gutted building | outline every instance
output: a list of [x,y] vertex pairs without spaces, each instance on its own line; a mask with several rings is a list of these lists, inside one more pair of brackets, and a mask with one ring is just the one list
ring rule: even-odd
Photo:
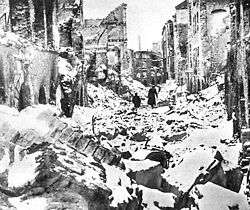
[[188,53],[188,62],[186,74],[187,82],[187,88],[191,93],[196,92],[206,87],[213,82],[218,75],[223,74],[227,59],[227,44],[230,39],[230,21],[229,6],[230,0],[188,0]]
[[174,34],[173,21],[171,20],[169,20],[164,26],[162,30],[162,48],[163,64],[164,80],[173,79],[175,79],[174,60]]
[[81,48],[81,11],[81,1],[69,0],[1,0],[0,5],[0,22],[1,28],[13,32],[39,46],[41,46],[46,49],[50,49],[57,50],[61,47],[68,47]]
[[[55,102],[55,93],[58,83],[58,72],[56,66],[58,55],[57,50],[62,47],[75,47],[77,42],[74,34],[76,30],[69,34],[68,29],[65,31],[63,27],[65,23],[71,23],[68,27],[73,27],[75,23],[79,23],[81,10],[79,4],[72,0],[7,0],[1,2],[1,27],[2,31],[0,39],[0,103],[15,107],[20,110],[31,104]],[[78,31],[80,27],[75,27]],[[12,33],[3,33],[7,31]]]
[[174,60],[175,78],[177,82],[180,86],[184,84],[186,75],[185,74],[187,67],[187,52],[188,32],[188,17],[187,0],[186,0],[181,3],[175,7],[176,11],[176,13],[174,17]]
[[127,4],[122,4],[109,13],[106,18],[100,19],[86,19],[84,25],[83,35],[84,39],[84,47],[86,55],[94,55],[96,59],[95,63],[97,70],[101,65],[106,69],[114,70],[119,74],[128,68],[129,68],[129,60],[128,62],[129,53],[127,49],[127,33],[126,12]]
[[158,84],[164,82],[163,79],[164,71],[163,73],[162,63],[162,59],[161,55],[152,51],[136,51],[134,54],[134,70],[133,74],[135,79],[141,82],[145,85],[148,86],[152,84]]
[[250,5],[249,1],[243,0],[234,0],[231,4],[230,10],[231,18],[231,36],[228,55],[226,72],[225,75],[225,102],[227,106],[228,116],[229,119],[234,118],[234,133],[240,135],[243,142],[249,140],[250,134],[250,112],[249,114],[250,106],[250,50]]

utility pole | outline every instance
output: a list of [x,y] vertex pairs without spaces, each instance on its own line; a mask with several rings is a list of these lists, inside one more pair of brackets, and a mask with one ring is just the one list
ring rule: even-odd
[[83,106],[87,107],[88,105],[88,101],[87,84],[87,74],[86,70],[84,66],[85,51],[84,34],[85,23],[84,16],[84,0],[80,0],[81,17],[81,25],[82,43],[82,62],[81,79],[81,85],[79,97],[80,97],[80,105]]

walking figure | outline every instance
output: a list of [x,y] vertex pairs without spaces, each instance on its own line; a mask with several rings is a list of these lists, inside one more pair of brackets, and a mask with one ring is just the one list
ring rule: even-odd
[[156,105],[156,99],[158,96],[155,86],[154,86],[150,88],[148,94],[148,104],[151,105],[151,106],[153,109]]
[[132,99],[132,101],[134,105],[134,109],[135,109],[139,108],[141,104],[141,100],[137,93],[136,92]]

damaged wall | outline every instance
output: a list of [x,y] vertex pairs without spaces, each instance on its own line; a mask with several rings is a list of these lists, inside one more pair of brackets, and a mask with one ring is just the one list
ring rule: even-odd
[[173,22],[174,21],[170,20],[164,25],[162,33],[162,48],[163,58],[163,62],[164,80],[169,79],[175,79],[174,59],[174,29]]
[[162,83],[164,78],[163,76],[164,74],[162,66],[162,59],[161,55],[151,51],[136,51],[134,55],[134,59],[135,61],[133,74],[135,79],[139,81],[145,85],[148,86],[152,84],[158,84]]
[[176,6],[176,13],[174,17],[174,55],[175,61],[174,59],[175,78],[177,82],[179,85],[183,85],[185,81],[185,74],[187,67],[187,52],[188,32],[188,18],[187,1],[185,1],[180,4]]
[[[86,54],[91,54],[96,53],[97,55],[96,65],[97,69],[100,65],[103,65],[110,69],[117,71],[119,73],[128,68],[129,68],[129,62],[128,58],[129,52],[127,52],[127,35],[126,12],[127,4],[122,4],[109,13],[108,16],[103,19],[89,19],[85,20],[84,28],[83,33],[84,41],[84,45]],[[120,70],[115,67],[120,66]]]
[[[55,84],[56,78],[56,74],[55,63],[57,56],[57,54],[53,52],[39,50],[31,47],[23,48],[18,47],[14,46],[7,46],[0,44],[0,104],[6,104],[12,107],[18,108],[19,110],[23,108],[27,105],[42,103],[48,103],[51,96],[51,87]],[[25,102],[26,105],[22,105],[20,101]]]
[[225,94],[226,92],[225,102],[227,106],[228,117],[230,120],[233,116],[232,115],[233,111],[235,116],[234,127],[234,134],[241,135],[242,140],[246,133],[240,131],[250,127],[249,116],[249,112],[250,90],[249,86],[250,76],[249,71],[250,73],[250,42],[249,37],[250,29],[250,5],[248,1],[234,0],[236,1],[232,1],[230,9],[231,19],[231,33],[230,50],[228,54],[228,59],[225,77]]
[[230,25],[229,6],[230,0],[224,0],[220,1],[216,0],[211,0],[207,1],[203,0],[199,1],[195,0],[189,0],[188,5],[189,17],[188,40],[188,59],[187,82],[187,87],[190,92],[196,92],[207,87],[212,81],[215,81],[215,77],[224,72],[224,69],[226,65],[227,57],[227,44],[230,39]]
[[9,1],[7,0],[0,0],[0,31],[7,31],[9,28]]
[[82,46],[79,40],[81,35],[78,31],[81,29],[81,25],[80,21],[81,13],[80,5],[79,1],[71,0],[10,0],[10,9],[11,31],[26,39],[30,40],[34,43],[47,49],[54,49],[58,50],[60,46],[61,47],[73,47],[77,49]]

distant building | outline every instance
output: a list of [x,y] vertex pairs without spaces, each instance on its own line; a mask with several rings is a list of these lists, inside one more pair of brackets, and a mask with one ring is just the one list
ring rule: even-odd
[[152,51],[136,51],[134,54],[134,70],[133,74],[135,79],[141,82],[145,85],[148,86],[152,84],[158,84],[163,82],[163,76],[164,74],[162,66],[162,59],[161,55]]
[[126,4],[122,4],[109,13],[108,16],[103,19],[86,19],[85,21],[83,33],[84,41],[84,46],[86,55],[95,53],[96,57],[96,68],[102,65],[106,66],[107,69],[112,69],[120,73],[125,69],[129,68],[129,63],[128,59],[129,57],[129,53],[127,50],[127,36],[126,13]]
[[164,26],[162,30],[162,49],[163,63],[164,81],[170,79],[175,79],[174,59],[174,34],[173,21],[171,20],[169,20]]
[[176,13],[174,17],[174,55],[175,61],[174,59],[175,78],[177,82],[180,86],[184,84],[186,79],[187,61],[187,52],[188,32],[188,17],[187,0],[186,0],[181,3],[175,7],[176,11]]
[[162,54],[161,53],[161,42],[153,42],[152,45],[152,51],[158,53]]
[[230,0],[188,0],[188,65],[186,73],[187,83],[188,89],[191,93],[196,92],[204,88],[205,88],[215,80],[216,76],[223,72],[226,64],[227,49],[227,44],[230,38],[230,23],[229,10]]

